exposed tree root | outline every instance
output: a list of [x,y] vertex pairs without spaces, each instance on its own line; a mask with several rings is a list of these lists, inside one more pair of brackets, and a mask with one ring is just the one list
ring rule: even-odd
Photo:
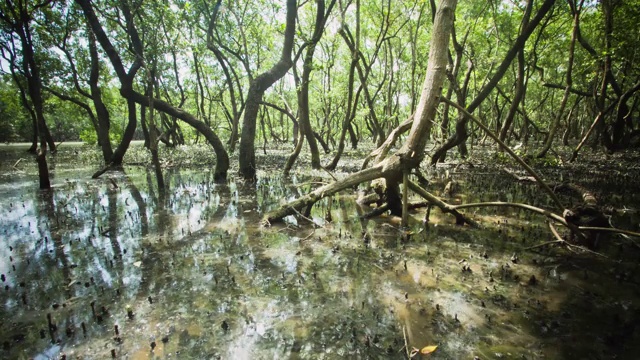
[[266,225],[279,221],[288,216],[296,214],[300,210],[306,207],[310,208],[314,204],[321,199],[327,196],[331,196],[342,190],[379,178],[382,170],[382,164],[378,166],[363,170],[332,183],[318,188],[304,196],[290,202],[280,208],[266,214],[263,219],[263,224]]
[[606,255],[600,253],[589,249],[585,247],[569,243],[561,237],[557,230],[550,221],[548,224],[551,231],[556,239],[557,240],[550,241],[525,248],[522,250],[530,250],[554,244],[559,244],[564,245],[569,251],[576,252],[575,249],[585,252],[602,257],[608,259]]
[[464,215],[457,210],[456,206],[447,203],[443,201],[439,198],[425,190],[417,184],[411,181],[408,181],[408,187],[422,197],[431,203],[439,208],[445,213],[449,213],[455,216],[457,225],[462,225],[466,223],[474,227],[478,227],[477,223]]
[[513,207],[520,208],[534,212],[546,216],[551,219],[569,228],[569,225],[565,219],[561,216],[554,213],[550,211],[543,209],[530,205],[521,203],[499,202],[484,202],[482,203],[474,203],[464,204],[452,206],[452,208],[457,210],[466,208],[481,207]]

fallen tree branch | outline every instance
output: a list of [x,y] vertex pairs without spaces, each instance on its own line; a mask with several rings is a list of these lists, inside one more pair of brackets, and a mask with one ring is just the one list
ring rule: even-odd
[[427,191],[414,182],[412,181],[408,181],[408,187],[422,197],[434,205],[440,208],[443,212],[453,214],[456,218],[456,225],[462,225],[466,223],[474,227],[478,227],[478,224],[461,213],[456,210],[458,210],[457,206],[452,205],[445,202],[440,199]]
[[263,224],[267,225],[273,222],[281,221],[284,217],[296,214],[298,210],[304,207],[312,206],[316,202],[324,197],[332,195],[344,189],[369,181],[379,178],[382,170],[382,165],[366,169],[327,185],[318,188],[304,196],[292,201],[286,205],[266,214],[263,219]]
[[593,227],[581,226],[577,228],[582,231],[595,231],[608,232],[621,234],[640,238],[640,233],[632,231],[621,229],[615,228],[597,227]]
[[466,208],[479,207],[513,207],[525,209],[545,216],[558,222],[567,227],[570,227],[566,220],[561,216],[547,210],[530,205],[521,203],[499,202],[484,202],[482,203],[471,203],[452,206],[453,209],[457,210]]

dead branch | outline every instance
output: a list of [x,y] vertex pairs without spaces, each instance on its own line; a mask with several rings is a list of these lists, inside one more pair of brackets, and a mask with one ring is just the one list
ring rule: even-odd
[[582,231],[595,231],[608,232],[621,234],[640,238],[640,233],[632,231],[621,229],[616,228],[596,227],[581,226],[577,228]]
[[520,203],[500,202],[484,202],[482,203],[474,203],[464,204],[452,206],[453,209],[457,210],[466,208],[479,207],[513,207],[520,208],[534,212],[545,216],[567,227],[570,227],[566,220],[561,216],[554,213],[550,211],[527,204]]
[[408,185],[409,189],[410,189],[418,194],[434,205],[440,208],[443,212],[453,214],[456,218],[456,225],[462,225],[466,223],[474,227],[478,227],[478,224],[476,222],[457,211],[458,207],[447,203],[443,201],[439,198],[425,190],[417,184],[411,181],[408,181]]

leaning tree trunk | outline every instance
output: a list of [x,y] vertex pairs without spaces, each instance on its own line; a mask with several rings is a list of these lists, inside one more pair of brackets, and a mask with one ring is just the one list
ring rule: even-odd
[[[499,138],[502,142],[506,141],[518,108],[525,93],[525,83],[524,79],[525,75],[525,60],[524,47],[518,53],[518,58],[516,79],[515,92],[513,99],[502,127],[499,134]],[[521,23],[523,28],[527,26],[530,17],[533,4],[533,0],[529,0]]]
[[113,156],[113,152],[110,140],[109,132],[110,130],[110,114],[102,99],[102,95],[101,90],[98,84],[100,75],[99,60],[95,35],[88,28],[90,56],[91,59],[90,84],[91,95],[96,112],[97,124],[97,133],[98,141],[101,147],[105,163],[108,163]]
[[[417,108],[414,121],[406,142],[396,153],[371,167],[358,172],[328,185],[323,186],[302,197],[291,202],[265,215],[265,222],[268,223],[281,220],[287,216],[292,215],[305,208],[305,213],[309,212],[314,203],[324,197],[333,195],[337,192],[358,184],[380,178],[385,178],[389,187],[396,188],[402,179],[404,174],[418,166],[423,157],[427,141],[426,134],[430,131],[442,93],[442,87],[446,74],[448,44],[457,0],[442,0],[438,9],[434,24],[433,32],[431,40],[427,74],[423,85],[421,98]],[[425,192],[424,195],[435,201],[436,199]],[[454,212],[457,218],[460,215]]]
[[537,155],[538,158],[543,158],[551,148],[554,138],[562,117],[569,97],[572,84],[572,71],[574,60],[575,46],[579,24],[579,19],[580,13],[576,12],[574,15],[574,22],[569,50],[568,66],[566,76],[566,85],[559,109],[550,127],[549,133],[543,147]]
[[51,186],[46,156],[48,142],[52,152],[56,150],[46,125],[43,108],[42,87],[42,81],[40,75],[40,68],[36,61],[34,49],[31,34],[31,30],[29,24],[22,21],[16,29],[21,40],[24,72],[27,79],[27,89],[32,102],[36,120],[35,125],[35,131],[40,141],[40,146],[37,150],[36,155],[36,159],[38,170],[40,189],[49,189]]
[[[127,27],[130,39],[137,55],[128,72],[124,68],[120,55],[102,27],[89,0],[75,0],[81,7],[86,18],[98,41],[107,55],[117,76],[121,83],[120,94],[128,100],[129,120],[122,143],[114,153],[112,163],[116,164],[121,161],[128,146],[128,141],[125,145],[125,139],[129,137],[130,130],[135,130],[136,122],[135,103],[146,106],[149,104],[149,98],[133,89],[133,80],[138,70],[142,65],[143,53],[143,46],[138,33],[133,23],[131,14],[126,6],[126,2],[122,2],[123,12],[127,21]],[[208,141],[215,151],[217,160],[214,177],[217,182],[222,182],[226,181],[229,164],[228,155],[221,141],[208,125],[189,113],[157,98],[153,98],[153,104],[156,109],[179,119],[191,126]],[[94,177],[98,176],[107,169],[94,174]]]
[[293,64],[291,58],[295,33],[295,27],[297,11],[297,0],[287,0],[287,11],[284,44],[280,60],[269,70],[261,74],[251,81],[246,100],[245,112],[243,120],[243,125],[239,150],[239,171],[241,176],[248,180],[256,181],[255,143],[256,129],[256,125],[259,107],[265,91],[286,74]]
[[[522,31],[505,56],[502,62],[490,80],[480,91],[476,97],[469,105],[466,110],[470,113],[474,112],[492,91],[505,74],[516,55],[524,46],[530,36],[555,3],[555,0],[545,0],[538,10],[534,18],[529,22],[528,26],[523,27]],[[466,125],[468,120],[466,117],[459,119],[456,125],[456,132],[448,139],[446,143],[439,147],[431,156],[431,164],[435,165],[440,158],[444,156],[448,150],[464,142],[468,136]]]

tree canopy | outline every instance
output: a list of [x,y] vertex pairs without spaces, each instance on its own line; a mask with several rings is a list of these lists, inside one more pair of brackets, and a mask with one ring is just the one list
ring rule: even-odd
[[[432,23],[439,5],[434,0],[413,2],[341,0],[323,1],[219,1],[51,0],[33,1],[11,0],[0,5],[1,38],[0,119],[1,141],[32,141],[34,152],[39,131],[53,152],[57,141],[80,140],[101,145],[105,165],[120,164],[131,139],[144,139],[152,149],[159,142],[171,146],[206,140],[218,158],[216,177],[224,181],[239,145],[239,166],[242,177],[256,178],[255,148],[260,142],[293,143],[288,172],[307,143],[313,167],[335,168],[348,144],[355,149],[362,140],[381,145],[393,130],[416,111],[433,29]],[[640,75],[636,62],[640,36],[635,20],[640,14],[639,1],[531,0],[523,1],[470,1],[457,6],[447,57],[447,77],[441,94],[474,114],[508,144],[522,144],[524,152],[543,157],[556,146],[572,146],[575,159],[584,143],[601,144],[604,151],[615,151],[639,144],[638,107]],[[441,106],[425,139],[436,147],[429,155],[432,164],[442,160],[455,146],[464,158],[469,153],[465,143],[485,137],[463,113],[446,104]],[[322,160],[318,152],[320,148],[332,158]]]

